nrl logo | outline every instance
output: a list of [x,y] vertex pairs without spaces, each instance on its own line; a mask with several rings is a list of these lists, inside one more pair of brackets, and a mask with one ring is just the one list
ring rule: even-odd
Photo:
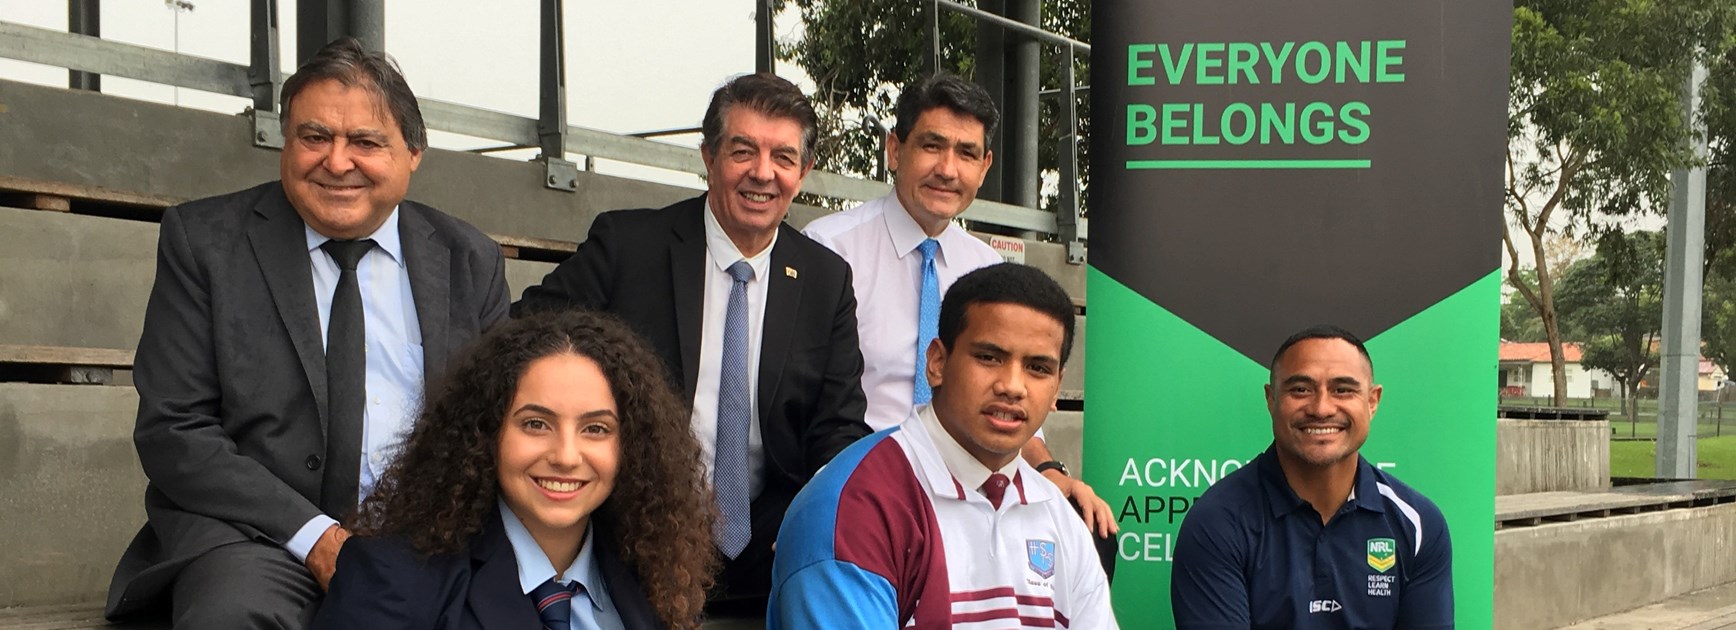
[[1367,562],[1370,568],[1383,573],[1387,572],[1396,564],[1395,541],[1390,538],[1376,538],[1367,540]]

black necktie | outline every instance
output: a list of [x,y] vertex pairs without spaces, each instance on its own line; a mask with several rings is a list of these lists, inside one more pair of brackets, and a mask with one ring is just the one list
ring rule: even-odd
[[363,421],[366,392],[365,331],[364,315],[357,274],[357,264],[375,244],[371,239],[351,241],[329,240],[321,246],[340,267],[340,276],[331,300],[327,329],[326,360],[328,403],[328,420],[326,440],[326,462],[321,489],[321,510],[333,518],[343,522],[358,505]]

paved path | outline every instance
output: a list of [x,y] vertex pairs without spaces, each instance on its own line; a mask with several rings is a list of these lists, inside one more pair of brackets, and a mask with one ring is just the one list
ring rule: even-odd
[[1680,596],[1638,609],[1583,622],[1565,627],[1571,630],[1736,630],[1736,582]]

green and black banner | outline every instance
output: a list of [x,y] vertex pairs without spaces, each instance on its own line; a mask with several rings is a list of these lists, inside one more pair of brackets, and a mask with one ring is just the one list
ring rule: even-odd
[[1169,575],[1175,535],[1192,502],[1217,480],[1245,465],[1271,443],[1271,422],[1261,395],[1272,353],[1287,335],[1312,324],[1336,323],[1367,339],[1384,396],[1362,454],[1436,501],[1452,528],[1458,625],[1490,628],[1499,282],[1511,4],[1503,0],[1275,1],[1120,0],[1093,2],[1091,199],[1086,469],[1089,481],[1117,512],[1121,532],[1113,600],[1123,627],[1170,628]]

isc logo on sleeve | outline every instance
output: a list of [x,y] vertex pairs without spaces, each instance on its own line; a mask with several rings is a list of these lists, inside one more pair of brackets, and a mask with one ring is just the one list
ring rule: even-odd
[[1326,612],[1325,613],[1337,612],[1343,608],[1336,600],[1314,600],[1309,603],[1309,610],[1310,614]]

